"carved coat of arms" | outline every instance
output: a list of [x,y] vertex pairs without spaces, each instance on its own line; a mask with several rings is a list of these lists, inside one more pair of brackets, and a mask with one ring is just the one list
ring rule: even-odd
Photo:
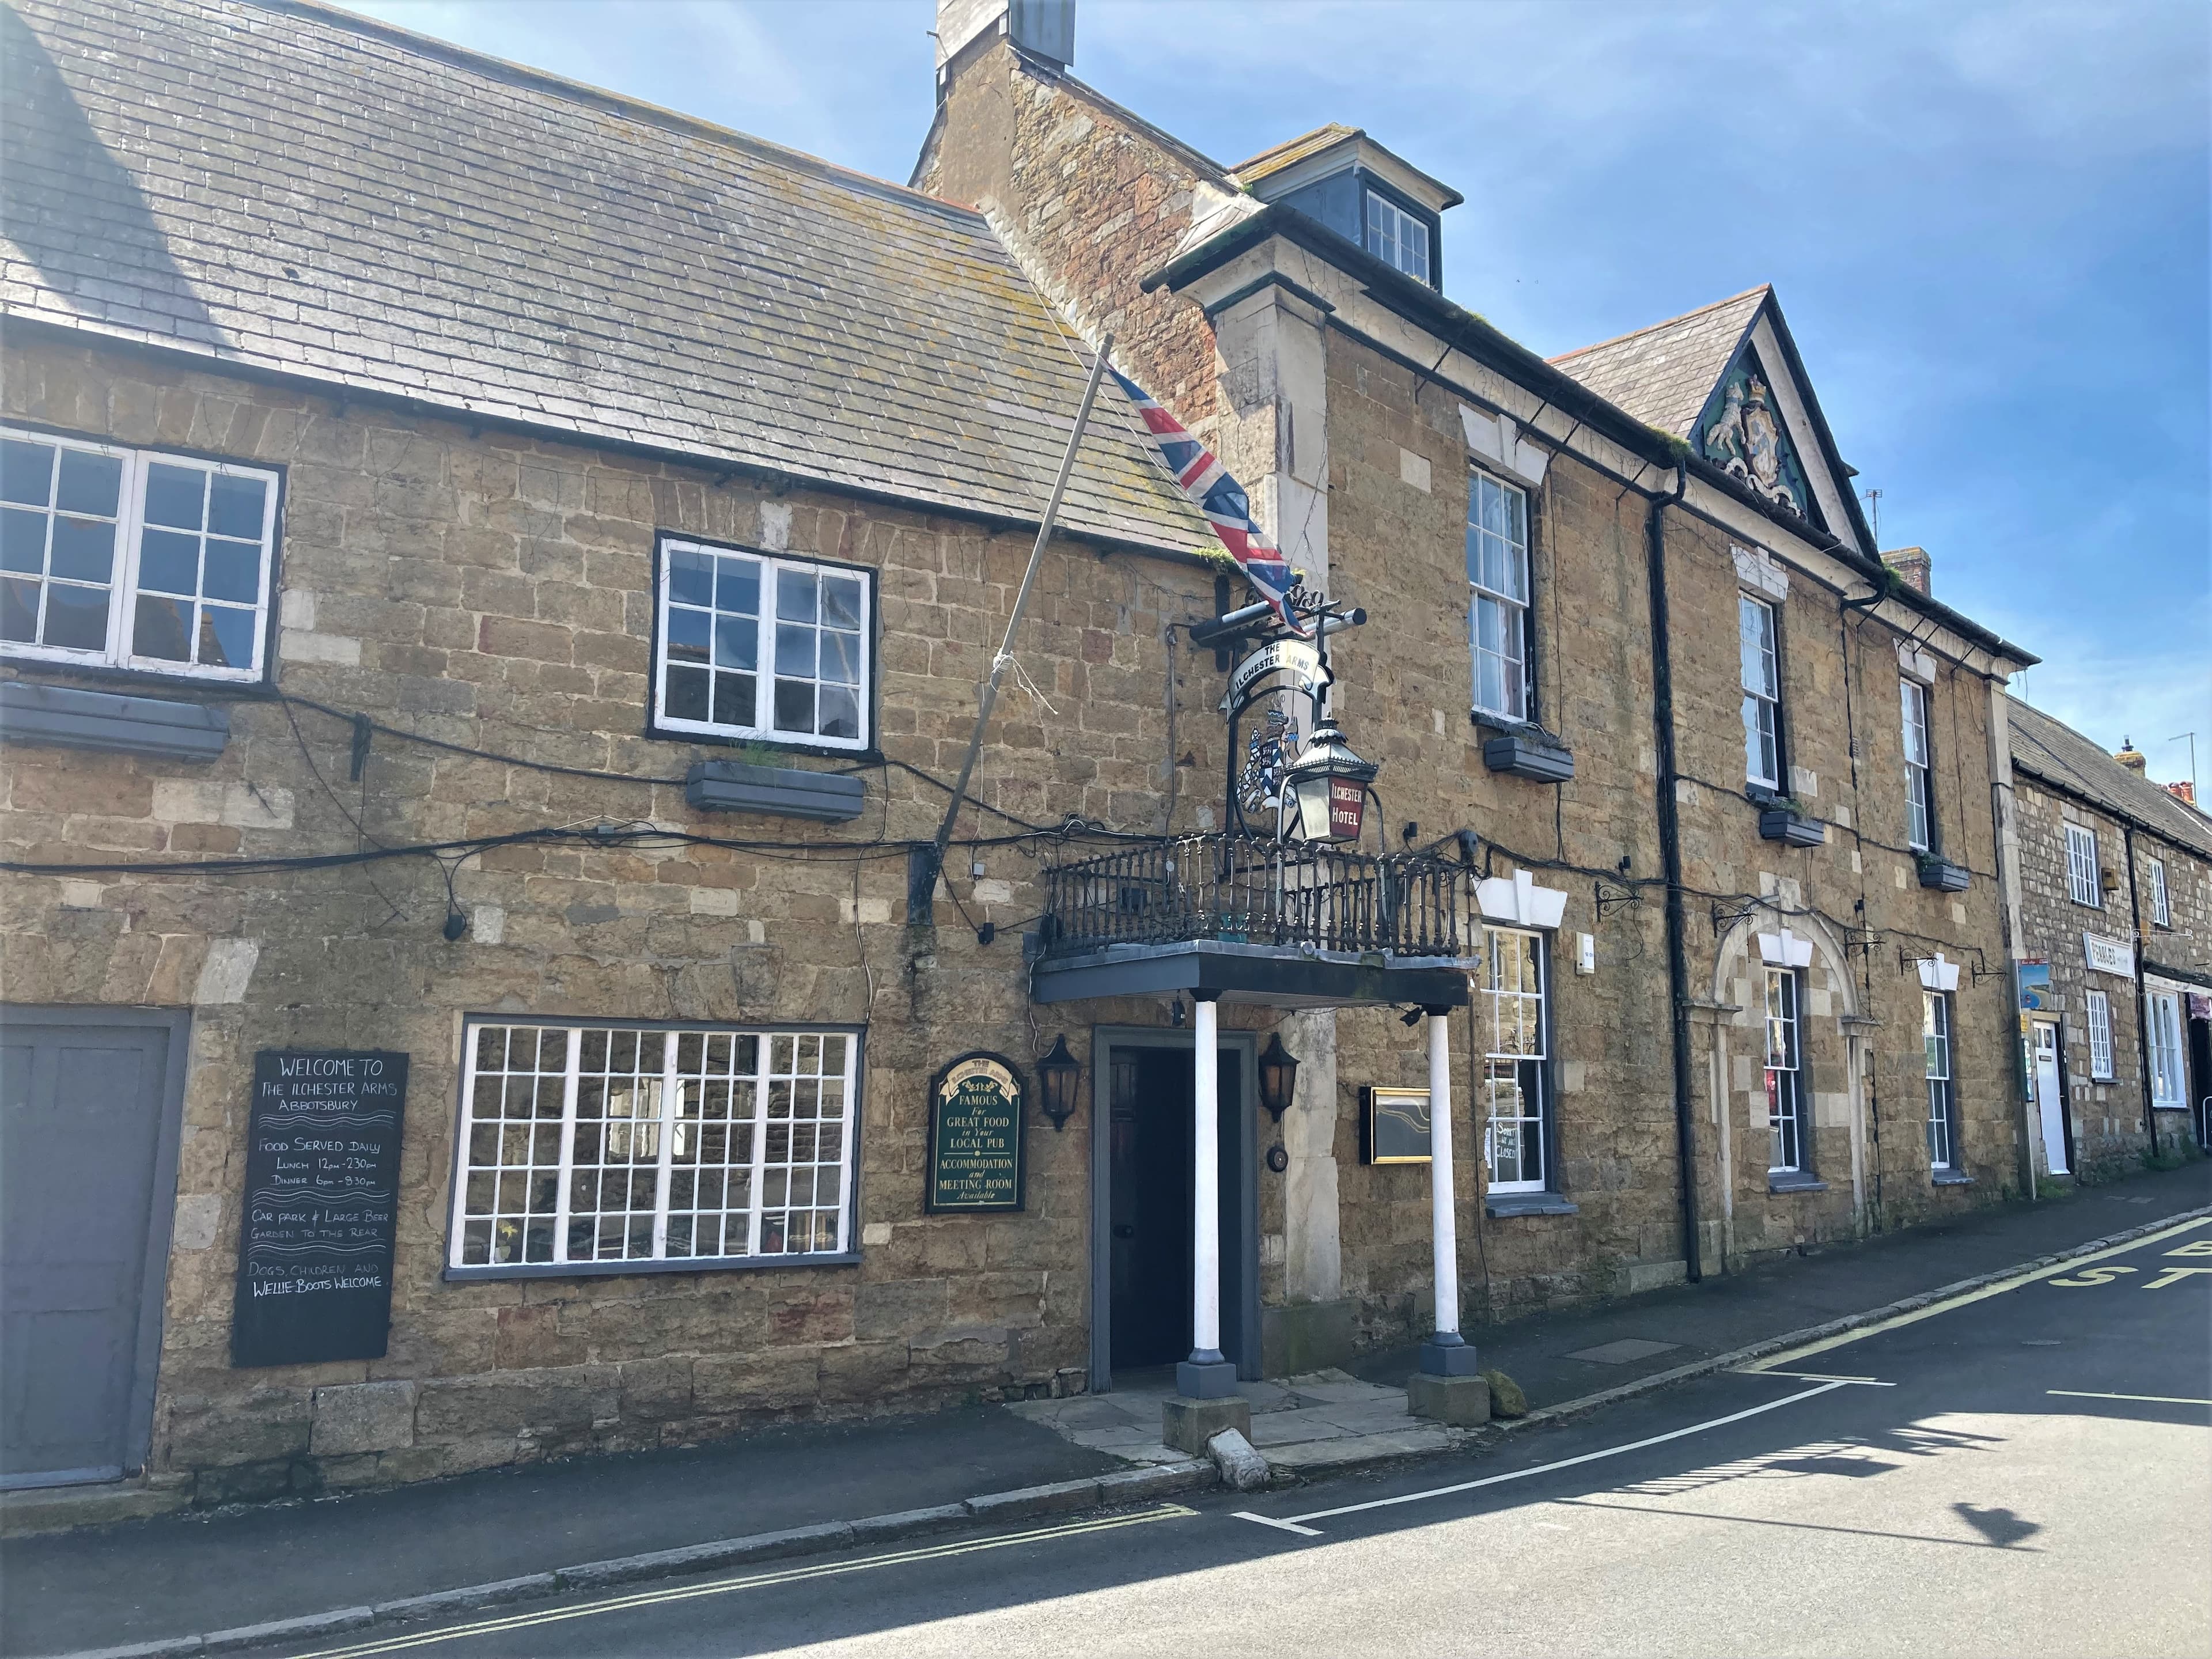
[[1725,390],[1721,413],[1703,434],[1704,456],[1769,500],[1802,515],[1805,508],[1785,471],[1784,428],[1770,404],[1768,388],[1754,373],[1733,375]]

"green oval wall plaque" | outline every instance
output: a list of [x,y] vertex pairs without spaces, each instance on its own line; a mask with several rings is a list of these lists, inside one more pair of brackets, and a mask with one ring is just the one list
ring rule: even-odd
[[925,1207],[928,1212],[1019,1212],[1024,1207],[1024,1135],[1025,1088],[1020,1073],[1003,1056],[979,1051],[959,1056],[936,1077],[932,1085]]

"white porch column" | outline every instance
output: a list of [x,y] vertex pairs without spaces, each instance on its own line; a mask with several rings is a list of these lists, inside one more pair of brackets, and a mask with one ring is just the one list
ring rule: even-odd
[[1220,1251],[1219,1248],[1218,1070],[1217,1008],[1213,999],[1194,993],[1194,1042],[1193,1318],[1194,1344],[1189,1358],[1177,1366],[1177,1393],[1194,1399],[1224,1398],[1235,1393],[1236,1369],[1220,1352]]
[[1476,1371],[1475,1352],[1460,1335],[1460,1301],[1457,1273],[1455,1170],[1452,1138],[1449,1008],[1432,1008],[1427,1011],[1430,1101],[1433,1267],[1436,1307],[1434,1333],[1420,1347],[1419,1369],[1436,1376],[1469,1376]]

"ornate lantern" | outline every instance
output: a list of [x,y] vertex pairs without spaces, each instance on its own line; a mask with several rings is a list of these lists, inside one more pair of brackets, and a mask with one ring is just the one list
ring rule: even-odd
[[1301,836],[1305,842],[1358,842],[1363,829],[1366,788],[1380,768],[1362,759],[1350,748],[1333,716],[1323,716],[1299,757],[1286,769],[1285,781],[1295,799]]
[[1272,1033],[1268,1046],[1257,1060],[1260,1101],[1278,1123],[1293,1101],[1296,1079],[1300,1062],[1283,1046],[1279,1031]]
[[1057,1035],[1052,1049],[1036,1064],[1041,1085],[1041,1109],[1051,1121],[1056,1132],[1063,1130],[1066,1122],[1077,1109],[1081,1066],[1067,1050],[1064,1034]]

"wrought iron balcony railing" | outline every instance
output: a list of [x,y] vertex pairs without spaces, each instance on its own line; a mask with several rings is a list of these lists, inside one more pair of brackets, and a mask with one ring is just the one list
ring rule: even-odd
[[1043,947],[1047,955],[1063,955],[1119,945],[1215,940],[1348,953],[1454,957],[1465,954],[1476,873],[1463,866],[1421,854],[1376,855],[1218,834],[1148,842],[1047,870]]

